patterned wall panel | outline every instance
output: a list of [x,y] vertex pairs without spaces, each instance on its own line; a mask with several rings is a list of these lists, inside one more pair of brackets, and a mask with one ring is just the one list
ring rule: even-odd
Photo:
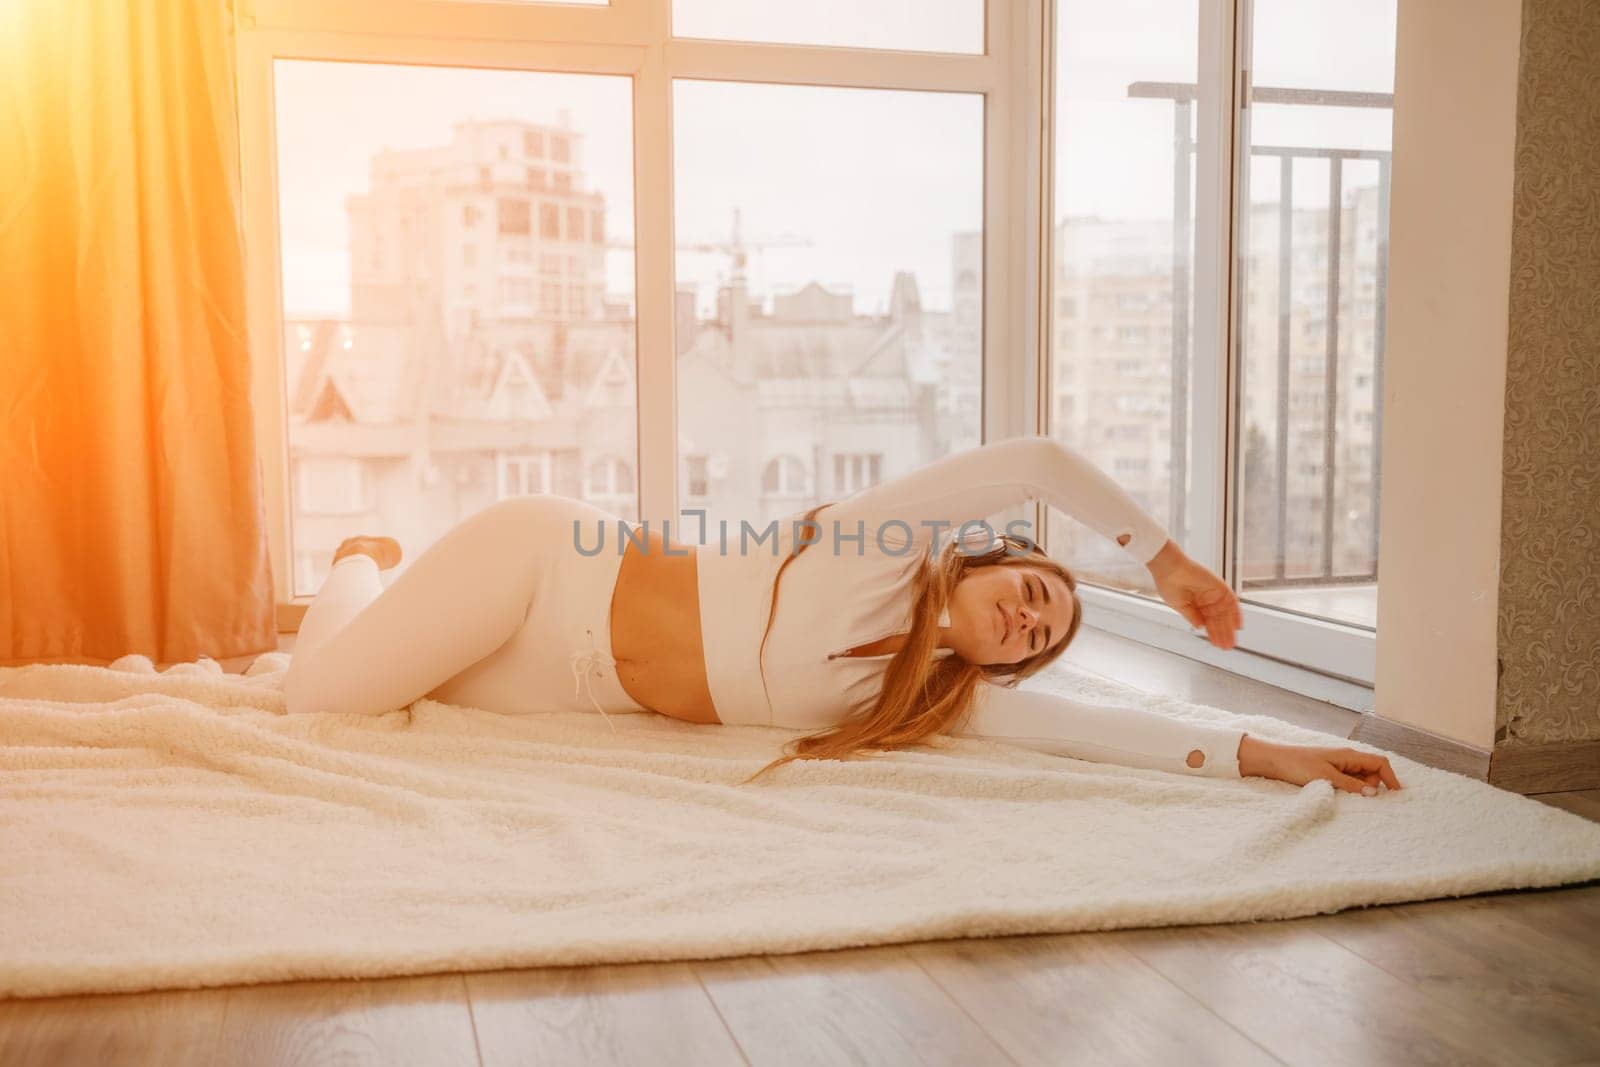
[[1600,3],[1595,0],[1524,0],[1517,114],[1498,629],[1500,672],[1496,745],[1600,740]]

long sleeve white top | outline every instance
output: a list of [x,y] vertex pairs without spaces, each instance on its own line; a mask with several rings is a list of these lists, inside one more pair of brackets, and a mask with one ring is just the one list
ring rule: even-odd
[[[1126,535],[1125,552],[1146,565],[1169,539],[1164,528],[1098,467],[1074,450],[1048,437],[1010,438],[946,457],[833,503],[818,513],[812,544],[785,569],[764,656],[759,650],[777,574],[803,511],[779,524],[778,537],[760,541],[760,528],[725,529],[696,550],[707,675],[718,716],[724,723],[752,723],[812,731],[833,725],[880,688],[891,654],[852,656],[849,651],[910,629],[913,575],[917,562],[963,527],[1038,498],[1114,541]],[[1196,775],[1238,778],[1237,750],[1244,731],[1187,722],[1137,708],[1094,705],[1031,688],[1012,688],[985,681],[961,736],[1005,742],[1058,755]],[[983,530],[968,526],[967,536],[983,541]],[[1198,750],[1200,766],[1188,763]]]

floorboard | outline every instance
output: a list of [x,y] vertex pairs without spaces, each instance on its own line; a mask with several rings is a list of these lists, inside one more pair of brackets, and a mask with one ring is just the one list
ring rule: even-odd
[[0,1063],[8,1067],[59,1067],[71,1064],[153,1064],[200,1067],[212,1063],[224,1019],[229,989],[161,991],[134,995],[81,996],[0,1000]]
[[1231,1065],[1237,1067],[1281,1062],[1208,1009],[1205,1005],[1110,939],[1093,933],[924,942],[907,947],[910,954],[1017,1063],[1031,1065],[1070,1062],[1137,1065],[1171,1063]]
[[688,962],[494,971],[465,975],[483,1065],[490,1067],[526,1064],[601,1064],[703,1067],[747,1062],[695,972]]
[[1528,1037],[1520,1028],[1484,1012],[1429,997],[1416,986],[1383,970],[1303,921],[1121,931],[1103,936],[1130,952],[1285,1063],[1315,1067],[1371,1063],[1458,1067],[1465,1064],[1500,1065],[1517,1061]]
[[1506,908],[1453,902],[1430,902],[1383,908],[1357,909],[1317,920],[1316,930],[1454,1012],[1477,1012],[1494,1021],[1499,1042],[1514,1034],[1515,1044],[1500,1051],[1525,1064],[1576,1064],[1600,1050],[1600,979],[1593,944],[1584,949],[1514,917]]
[[776,956],[752,956],[693,962],[694,968],[749,1062],[754,1065],[807,1065],[916,1063],[960,1065],[1008,1061],[1004,1050],[911,957],[902,945]]
[[1533,799],[1558,807],[1596,822],[1600,822],[1600,789],[1594,790],[1558,792],[1552,793],[1534,794]]
[[445,974],[374,980],[273,983],[230,988],[225,1019],[211,1064],[250,1067],[269,1064],[296,1067],[336,1063],[346,1067],[448,1067],[480,1063],[463,975]]

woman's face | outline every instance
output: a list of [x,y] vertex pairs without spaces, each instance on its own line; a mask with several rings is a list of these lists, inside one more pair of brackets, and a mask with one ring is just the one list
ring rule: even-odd
[[994,565],[970,569],[956,585],[949,604],[950,622],[942,643],[973,664],[1013,664],[1054,646],[1063,640],[1077,608],[1075,598],[1063,579],[1044,569],[1023,565]]

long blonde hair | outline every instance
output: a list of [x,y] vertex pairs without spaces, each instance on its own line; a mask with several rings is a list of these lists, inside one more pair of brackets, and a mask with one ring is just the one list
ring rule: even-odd
[[[862,751],[890,749],[915,743],[958,726],[971,709],[980,681],[986,678],[1010,687],[1051,664],[1073,640],[1081,622],[1081,603],[1060,642],[1016,663],[973,664],[956,655],[933,657],[940,640],[939,620],[957,584],[970,571],[989,566],[1030,566],[1058,575],[1074,592],[1077,586],[1071,573],[1030,541],[996,532],[994,547],[981,553],[963,551],[961,542],[953,538],[933,560],[924,554],[913,577],[914,598],[911,627],[901,648],[890,658],[879,694],[858,703],[840,725],[793,741],[794,751],[774,760],[750,777],[746,783],[794,759],[844,759]],[[810,534],[783,561],[774,580],[773,598],[761,646],[765,645],[775,614],[784,569],[816,539]],[[813,520],[826,503],[813,507],[799,524],[809,529],[821,529]]]

